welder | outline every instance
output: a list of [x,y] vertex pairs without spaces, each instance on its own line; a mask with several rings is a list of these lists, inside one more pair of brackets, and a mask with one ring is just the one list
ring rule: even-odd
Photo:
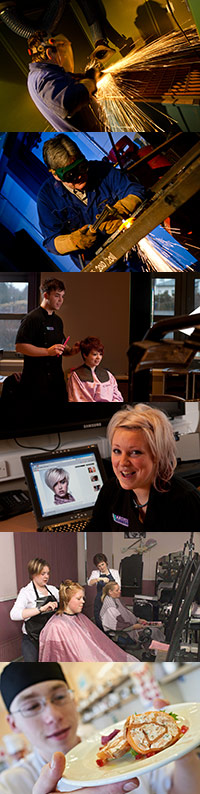
[[38,31],[28,38],[28,52],[31,57],[27,86],[29,93],[34,103],[53,128],[58,131],[75,130],[97,131],[103,130],[104,126],[99,116],[99,107],[94,97],[96,89],[96,82],[99,72],[92,67],[86,74],[74,74],[74,60],[71,42],[64,35],[58,35],[53,38],[47,39],[42,31]]
[[[107,161],[88,161],[83,155],[76,143],[67,136],[61,133],[46,141],[43,148],[43,157],[49,171],[49,176],[40,189],[38,197],[38,206],[39,220],[44,240],[44,247],[53,254],[69,255],[80,270],[94,258],[95,254],[109,236],[117,231],[122,221],[133,213],[144,198],[144,189],[138,181],[130,181],[126,173],[114,167]],[[113,207],[113,215],[102,222],[97,231],[92,228],[107,203]],[[123,271],[127,268],[124,260],[119,260],[115,269]]]

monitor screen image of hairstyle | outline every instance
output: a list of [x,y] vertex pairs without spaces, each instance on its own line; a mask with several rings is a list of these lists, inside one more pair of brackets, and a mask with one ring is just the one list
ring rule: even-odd
[[[56,462],[52,463],[52,459],[39,461],[35,460],[30,464],[31,472],[38,499],[40,504],[40,510],[43,517],[52,515],[54,513],[60,513],[70,511],[79,508],[79,509],[93,506],[96,499],[96,484],[101,488],[103,482],[94,453],[73,454],[73,449],[71,455],[64,457],[57,455]],[[94,484],[91,474],[91,468],[96,471]]]

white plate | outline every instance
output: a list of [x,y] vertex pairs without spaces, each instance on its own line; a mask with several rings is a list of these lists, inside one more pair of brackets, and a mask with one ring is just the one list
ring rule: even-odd
[[108,784],[118,781],[127,780],[136,776],[140,776],[146,772],[152,770],[176,760],[196,747],[200,744],[200,703],[182,703],[165,707],[164,711],[176,713],[178,716],[177,724],[181,727],[184,723],[188,726],[188,730],[176,743],[148,759],[136,760],[129,754],[121,758],[108,762],[104,767],[98,767],[96,763],[96,754],[101,743],[101,734],[108,735],[116,728],[121,729],[124,724],[124,720],[110,726],[100,732],[94,734],[85,741],[77,746],[66,755],[66,762],[65,771],[63,777],[73,784],[85,786]]

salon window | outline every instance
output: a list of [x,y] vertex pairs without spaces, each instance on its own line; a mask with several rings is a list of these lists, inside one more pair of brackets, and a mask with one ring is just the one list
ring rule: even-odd
[[22,319],[27,313],[37,306],[38,300],[38,274],[34,273],[25,273],[21,274],[6,274],[0,274],[0,347],[3,352],[3,356],[10,358],[15,354],[15,342],[16,334]]
[[[176,287],[176,282],[174,278],[152,278],[151,301],[151,325],[159,320],[175,315]],[[175,334],[170,333],[164,338],[173,338]]]
[[194,279],[194,309],[197,309],[199,306],[200,308],[200,278],[196,279]]

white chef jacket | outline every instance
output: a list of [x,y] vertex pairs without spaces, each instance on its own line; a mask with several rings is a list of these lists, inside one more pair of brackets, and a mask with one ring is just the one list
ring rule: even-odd
[[[28,755],[14,766],[8,770],[3,771],[0,777],[0,794],[32,794],[32,789],[38,779],[44,763],[36,748],[32,753]],[[170,791],[172,779],[173,764],[170,764],[151,773],[147,773],[141,776],[140,781],[140,786],[138,790],[138,794],[166,794]],[[61,778],[57,787],[60,792],[70,792],[82,787],[80,786],[73,786],[70,782],[69,785],[65,778]]]
[[[121,586],[121,582],[120,577],[118,570],[113,569],[109,568],[109,572],[112,574],[113,578],[119,586]],[[101,575],[99,570],[97,569],[95,570],[93,570],[88,580],[88,585],[90,584],[93,579],[98,579],[100,576]],[[102,576],[106,576],[107,575],[102,573]]]
[[[36,596],[32,580],[28,585],[24,587],[20,590],[16,600],[10,612],[10,618],[13,620],[19,621],[23,620],[22,613],[24,609],[31,609],[36,607]],[[59,590],[54,586],[47,584],[48,589],[59,603]],[[29,618],[26,618],[23,624],[22,629],[23,634],[27,634],[25,626],[26,621]],[[38,596],[42,598],[44,597],[44,594],[40,593],[39,587],[37,585]]]
[[[8,770],[4,771],[0,776],[0,794],[32,794],[33,787],[36,782],[45,763],[36,748],[35,750]],[[68,785],[67,780],[61,779],[59,786],[64,781],[64,787],[59,790],[63,791],[73,791],[77,786]]]

